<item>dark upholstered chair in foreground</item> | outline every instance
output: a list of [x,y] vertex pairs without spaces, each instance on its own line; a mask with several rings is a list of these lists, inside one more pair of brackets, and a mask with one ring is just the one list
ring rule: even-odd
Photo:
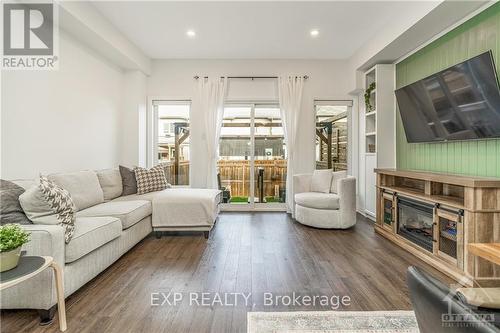
[[[500,329],[491,324],[491,320],[497,320],[497,325],[500,318],[500,311],[496,310],[478,309],[472,309],[461,296],[442,283],[423,271],[415,267],[409,267],[407,274],[408,285],[411,299],[419,327],[421,333],[495,333],[499,333]],[[475,316],[479,314],[486,315],[487,321]],[[466,320],[462,320],[465,316]]]

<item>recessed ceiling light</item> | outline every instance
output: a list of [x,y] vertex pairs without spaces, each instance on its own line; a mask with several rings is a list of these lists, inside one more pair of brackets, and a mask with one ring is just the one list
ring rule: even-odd
[[314,29],[310,31],[310,35],[313,37],[317,37],[319,35],[319,31],[318,29]]
[[187,30],[186,35],[191,38],[195,37],[196,36],[196,32],[193,30]]

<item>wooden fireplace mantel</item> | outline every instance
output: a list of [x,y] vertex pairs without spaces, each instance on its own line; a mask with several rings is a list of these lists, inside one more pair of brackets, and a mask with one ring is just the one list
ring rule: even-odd
[[[375,169],[377,176],[377,208],[375,230],[377,232],[464,285],[500,286],[500,266],[494,264],[472,254],[467,247],[472,243],[491,243],[500,242],[500,179],[407,170],[387,169]],[[433,248],[432,252],[417,245],[398,233],[398,200],[402,197],[433,205]],[[447,230],[441,230],[443,221],[451,221],[456,227],[456,235],[452,240],[457,243],[451,256],[443,251],[440,244],[450,245],[445,238]],[[389,211],[388,206],[393,207]]]

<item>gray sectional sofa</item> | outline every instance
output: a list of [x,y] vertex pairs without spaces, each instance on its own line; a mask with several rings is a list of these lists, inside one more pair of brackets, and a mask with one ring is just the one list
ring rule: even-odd
[[[69,296],[109,266],[139,242],[152,232],[152,203],[156,195],[161,195],[162,191],[138,195],[121,196],[122,190],[121,177],[118,168],[99,171],[82,171],[70,173],[49,175],[48,178],[63,188],[69,191],[77,209],[74,234],[71,241],[65,245],[63,226],[55,224],[38,224],[22,225],[31,232],[31,241],[23,247],[27,255],[42,255],[51,256],[64,270],[65,296]],[[50,319],[57,302],[52,270],[46,270],[34,278],[13,287],[1,291],[1,309],[39,309],[42,319]],[[12,181],[21,187],[28,188],[35,185],[35,181]],[[213,225],[215,221],[206,221],[208,231]]]

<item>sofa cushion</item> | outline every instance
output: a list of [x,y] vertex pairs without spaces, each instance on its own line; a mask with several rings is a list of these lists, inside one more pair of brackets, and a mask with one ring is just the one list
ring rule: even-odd
[[143,194],[133,194],[125,196],[121,196],[113,200],[113,202],[120,201],[129,201],[146,200],[151,202],[157,196],[165,191],[169,191],[170,189],[171,188],[167,188],[167,189],[160,191],[151,192]]
[[75,223],[75,228],[72,240],[65,246],[65,259],[66,263],[70,263],[79,259],[98,248],[116,238],[120,237],[122,230],[122,226],[120,220],[114,217],[77,217]]
[[327,209],[334,210],[339,209],[339,195],[331,193],[307,192],[301,193],[295,194],[295,201],[298,205],[310,208],[321,209]]
[[328,193],[330,192],[331,183],[332,179],[332,169],[327,169],[323,170],[314,170],[311,180],[311,191],[313,192]]
[[48,176],[48,179],[54,182],[61,187],[69,192],[78,211],[100,203],[104,201],[103,191],[99,183],[99,181],[95,171],[89,170],[87,171],[83,171],[68,173],[52,174]]
[[109,216],[119,218],[122,224],[122,229],[127,229],[152,213],[151,202],[144,200],[137,200],[135,201],[113,201],[104,203],[88,208],[77,213],[77,217],[90,217]]
[[330,192],[333,193],[338,193],[338,180],[343,179],[347,177],[347,171],[335,171],[337,172],[333,172],[333,176],[331,184]]
[[101,187],[103,191],[104,201],[108,201],[118,197],[122,194],[123,188],[121,175],[119,169],[107,169],[103,170],[100,170],[96,172]]

